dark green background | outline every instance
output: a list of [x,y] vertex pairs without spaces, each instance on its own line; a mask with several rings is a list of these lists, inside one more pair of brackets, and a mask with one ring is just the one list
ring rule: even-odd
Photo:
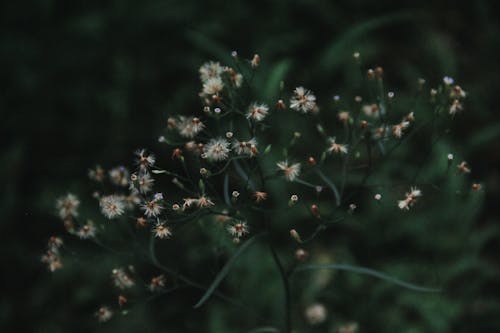
[[[300,84],[313,88],[324,101],[345,86],[351,73],[345,69],[355,51],[360,51],[367,65],[383,65],[390,86],[408,90],[419,76],[436,83],[446,74],[458,80],[470,96],[466,112],[455,121],[452,139],[458,146],[457,151],[473,165],[473,180],[481,181],[487,190],[477,205],[463,206],[467,213],[453,214],[459,207],[450,206],[432,219],[446,221],[444,228],[429,224],[409,230],[377,234],[378,227],[370,227],[370,237],[353,234],[354,243],[349,243],[349,232],[336,241],[353,250],[349,254],[363,264],[380,267],[385,260],[396,261],[392,271],[412,280],[420,262],[433,261],[428,275],[440,275],[446,290],[439,296],[418,295],[374,282],[344,281],[344,290],[331,290],[319,299],[331,305],[332,320],[357,320],[365,332],[500,332],[500,290],[500,228],[498,224],[500,132],[498,112],[499,52],[500,23],[494,1],[414,2],[406,7],[399,1],[158,1],[4,1],[0,6],[0,99],[2,144],[0,169],[2,187],[0,203],[3,287],[0,298],[0,331],[5,332],[147,331],[192,332],[245,332],[254,326],[281,323],[279,310],[266,308],[266,299],[282,297],[272,287],[248,286],[259,290],[251,301],[267,312],[262,323],[243,311],[232,312],[216,301],[198,311],[190,307],[201,294],[195,290],[185,290],[138,308],[129,316],[98,327],[92,315],[98,305],[112,301],[106,273],[96,273],[112,259],[95,252],[52,276],[38,260],[49,235],[65,233],[54,212],[53,199],[69,190],[87,196],[92,190],[85,180],[87,169],[98,162],[108,167],[131,160],[133,150],[142,146],[160,151],[154,139],[162,132],[168,112],[189,113],[200,108],[196,94],[199,88],[197,69],[206,59],[224,60],[232,49],[249,58],[257,51],[268,68],[278,65],[285,67],[288,86]],[[207,262],[205,282],[209,282],[216,270]],[[400,251],[409,242],[417,246]],[[224,320],[229,314],[234,320],[229,323]]]

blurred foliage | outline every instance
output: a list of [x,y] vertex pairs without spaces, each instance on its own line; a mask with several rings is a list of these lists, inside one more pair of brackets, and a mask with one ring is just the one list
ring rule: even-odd
[[[415,161],[428,160],[434,165],[451,149],[472,164],[474,180],[481,181],[486,190],[478,196],[444,201],[433,210],[421,209],[401,217],[388,210],[374,216],[369,208],[357,215],[355,223],[330,229],[310,250],[312,257],[376,268],[406,280],[444,288],[440,294],[419,294],[375,279],[339,271],[305,272],[294,281],[294,324],[302,332],[330,332],[342,322],[357,321],[361,332],[500,332],[500,267],[498,263],[500,228],[498,222],[500,129],[497,117],[499,62],[495,60],[500,49],[496,2],[419,2],[406,5],[392,1],[229,1],[128,0],[73,2],[49,0],[3,2],[0,6],[1,113],[2,145],[1,235],[4,288],[0,302],[0,331],[9,332],[123,331],[128,332],[247,332],[256,327],[282,324],[282,290],[277,272],[266,249],[254,247],[242,255],[221,286],[221,290],[243,300],[250,308],[232,307],[215,297],[199,309],[192,309],[202,292],[186,288],[150,301],[135,304],[126,315],[100,326],[92,315],[98,306],[115,300],[109,284],[109,271],[120,260],[83,242],[72,242],[76,255],[67,258],[65,269],[50,275],[38,260],[49,235],[65,233],[54,213],[54,198],[69,191],[90,196],[91,190],[85,177],[88,168],[99,162],[108,167],[129,160],[134,149],[145,146],[160,154],[164,153],[154,140],[164,127],[167,114],[199,109],[197,68],[207,59],[227,60],[232,49],[249,58],[256,51],[263,58],[263,98],[269,98],[282,79],[289,89],[301,83],[317,92],[319,100],[326,101],[356,84],[357,69],[351,65],[353,51],[361,52],[365,65],[384,66],[388,86],[409,92],[419,76],[432,83],[447,75],[454,77],[469,94],[466,111],[454,120],[451,133],[429,153],[423,146]],[[187,274],[209,284],[228,257],[227,244],[200,225],[201,233],[176,241],[160,252],[164,261],[183,266]],[[329,316],[327,323],[315,328],[308,327],[303,318],[304,307],[317,300],[327,305]],[[308,218],[287,213],[272,218],[278,223],[305,226]],[[288,236],[276,239],[283,257],[291,259]],[[189,260],[181,264],[171,251],[182,251]],[[431,177],[440,170],[426,169],[419,171],[422,178]],[[93,202],[85,201],[83,214],[92,215]],[[384,179],[394,171],[390,165],[379,171]],[[460,186],[460,177],[453,177],[449,188]],[[279,140],[286,126],[272,136]]]

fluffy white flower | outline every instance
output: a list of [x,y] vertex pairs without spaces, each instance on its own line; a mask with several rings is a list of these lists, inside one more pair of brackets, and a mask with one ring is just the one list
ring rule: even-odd
[[261,121],[267,116],[269,109],[269,107],[264,104],[260,104],[254,103],[252,104],[251,104],[247,112],[247,118],[256,121]]
[[226,139],[222,138],[217,138],[215,139],[211,139],[204,147],[204,157],[211,161],[222,161],[228,158],[229,153],[231,148],[229,148],[230,144]]
[[297,87],[294,91],[291,99],[290,100],[290,108],[297,111],[304,113],[310,112],[316,109],[316,98],[312,92],[308,90],[303,87]]
[[100,203],[101,211],[106,218],[112,219],[124,214],[125,210],[125,203],[122,197],[115,195],[108,195],[110,196],[105,196],[100,199]]
[[192,138],[194,137],[205,128],[205,125],[201,122],[199,118],[195,117],[187,117],[181,116],[180,115],[179,120],[177,127],[178,130],[180,135],[187,138]]
[[210,61],[203,64],[199,69],[200,79],[202,82],[206,82],[208,80],[212,78],[219,78],[225,69],[218,62],[214,62]]
[[216,95],[222,91],[224,87],[224,83],[220,77],[212,77],[214,78],[210,78],[203,83],[203,88],[202,93],[209,96]]
[[235,140],[233,143],[232,148],[234,152],[238,155],[247,155],[250,157],[256,156],[258,152],[257,147],[257,142],[255,138],[253,138],[248,141],[241,141]]
[[296,163],[291,165],[289,165],[287,161],[282,161],[277,163],[277,167],[282,171],[283,171],[285,177],[288,181],[292,181],[296,179],[299,176],[301,167],[300,163]]

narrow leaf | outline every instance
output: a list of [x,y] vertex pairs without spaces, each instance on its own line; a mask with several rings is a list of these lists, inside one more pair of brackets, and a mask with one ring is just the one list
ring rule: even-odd
[[354,266],[346,264],[327,264],[323,265],[309,265],[298,267],[295,272],[310,270],[319,270],[324,269],[341,270],[348,271],[360,274],[368,275],[379,279],[384,280],[402,287],[412,290],[422,292],[440,292],[442,289],[424,287],[416,285],[409,283],[375,270],[368,268],[358,266]]
[[204,304],[210,297],[214,293],[216,289],[225,277],[229,272],[233,265],[241,254],[259,238],[264,234],[257,234],[242,244],[217,275],[205,293],[202,297],[193,308],[198,308]]

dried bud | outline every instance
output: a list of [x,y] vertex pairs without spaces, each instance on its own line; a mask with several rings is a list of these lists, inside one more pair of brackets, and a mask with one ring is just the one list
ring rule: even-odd
[[279,99],[281,100],[278,100],[278,101],[275,106],[277,107],[275,108],[282,110],[286,109],[286,105],[283,100]]
[[252,59],[251,62],[251,66],[254,67],[254,68],[259,66],[260,62],[260,56],[257,54],[255,54]]
[[295,229],[291,229],[290,231],[290,235],[293,239],[299,243],[303,242],[302,241],[300,236],[296,230]]
[[308,164],[311,166],[317,165],[315,164],[317,163],[314,157],[310,156],[308,159]]
[[310,208],[312,215],[317,218],[320,218],[320,214],[318,205],[314,204],[312,204]]
[[301,248],[300,248],[296,250],[295,255],[296,260],[303,262],[304,261],[308,259],[309,253],[303,249]]
[[366,129],[368,126],[368,122],[364,120],[363,119],[360,123],[360,128],[362,129]]
[[375,77],[375,71],[374,73],[373,69],[368,69],[367,73],[367,77],[369,80],[373,80]]
[[472,185],[472,189],[473,191],[477,191],[481,190],[482,187],[481,184],[477,183],[473,183]]
[[126,304],[127,302],[127,298],[125,296],[121,295],[119,295],[118,298],[118,303],[120,307]]
[[376,76],[380,79],[382,79],[383,75],[383,68],[379,66],[377,68],[376,66],[375,72]]
[[173,159],[178,158],[176,159],[181,159],[182,157],[182,150],[179,148],[177,148],[173,150],[171,157]]

